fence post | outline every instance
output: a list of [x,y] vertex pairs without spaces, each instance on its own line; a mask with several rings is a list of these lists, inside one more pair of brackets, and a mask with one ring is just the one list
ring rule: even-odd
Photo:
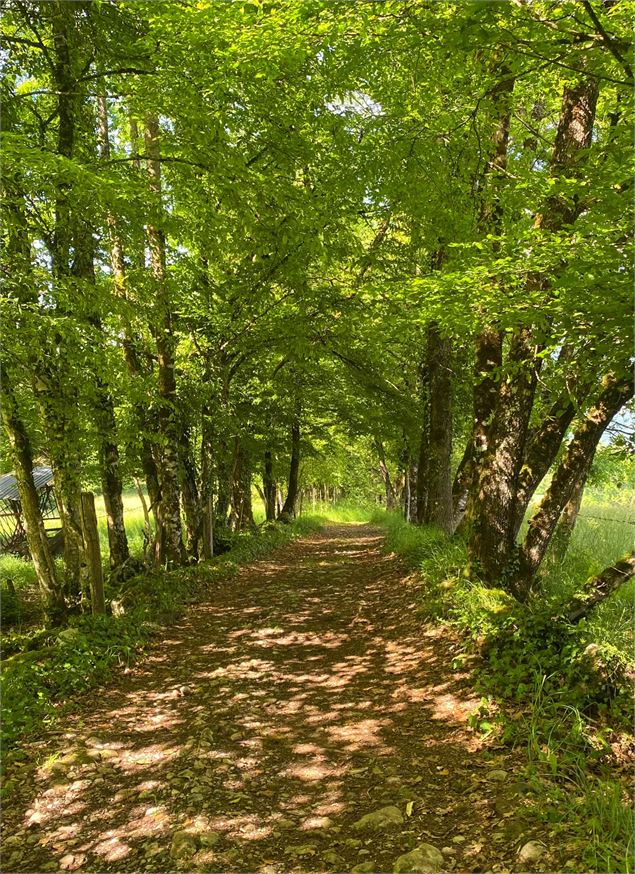
[[91,599],[92,614],[105,614],[105,608],[103,572],[101,556],[94,497],[93,492],[81,492],[81,510],[82,528],[85,546],[88,568]]

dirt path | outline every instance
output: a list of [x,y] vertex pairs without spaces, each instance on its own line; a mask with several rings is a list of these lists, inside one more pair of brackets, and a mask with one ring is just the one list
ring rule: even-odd
[[[533,836],[509,831],[515,820],[511,772],[498,783],[492,769],[512,767],[481,746],[467,727],[467,717],[477,704],[469,676],[451,668],[457,647],[445,630],[424,627],[415,610],[416,585],[398,559],[382,554],[380,533],[367,526],[337,526],[287,546],[220,586],[209,604],[198,606],[156,643],[143,663],[83,700],[82,707],[60,731],[30,745],[30,761],[10,774],[21,788],[5,813],[2,871],[166,871],[352,871],[392,871],[395,859],[425,841],[444,852],[444,871],[512,870],[519,842]],[[397,807],[404,821],[380,830],[354,827],[359,818],[387,806]]]

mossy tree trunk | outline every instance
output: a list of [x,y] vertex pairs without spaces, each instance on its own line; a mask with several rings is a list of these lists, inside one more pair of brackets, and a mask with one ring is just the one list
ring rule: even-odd
[[33,459],[29,438],[21,416],[6,367],[3,367],[0,381],[0,392],[2,420],[9,440],[21,502],[29,550],[34,566],[43,602],[47,622],[52,625],[63,624],[66,616],[66,605],[62,585],[58,579],[55,566],[51,554],[39,503],[39,497],[33,479]]

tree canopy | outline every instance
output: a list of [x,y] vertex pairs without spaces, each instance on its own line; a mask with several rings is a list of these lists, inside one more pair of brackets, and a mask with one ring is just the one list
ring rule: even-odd
[[[632,398],[632,62],[630,48],[633,6],[626,0],[529,0],[434,3],[412,0],[342,4],[315,0],[216,2],[7,0],[2,22],[3,368],[4,468],[17,470],[31,550],[52,615],[62,615],[68,598],[78,594],[84,542],[79,495],[84,484],[101,481],[108,515],[111,567],[128,562],[121,483],[136,476],[145,482],[155,524],[154,561],[170,565],[209,556],[214,529],[252,525],[251,483],[261,488],[269,519],[292,517],[301,488],[319,486],[374,494],[382,477],[388,506],[401,499],[408,519],[466,532],[471,573],[524,599],[538,584],[540,566],[566,505],[588,472],[597,446],[613,417]],[[53,465],[65,536],[66,579],[59,580],[33,500],[32,466],[41,457]],[[518,534],[538,485],[548,473],[550,485],[531,511],[527,535]]]

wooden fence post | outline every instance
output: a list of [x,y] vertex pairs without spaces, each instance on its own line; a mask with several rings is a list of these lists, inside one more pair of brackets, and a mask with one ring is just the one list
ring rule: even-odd
[[82,528],[85,546],[88,569],[91,598],[92,614],[105,614],[104,586],[103,573],[94,497],[93,492],[81,492],[81,508]]

